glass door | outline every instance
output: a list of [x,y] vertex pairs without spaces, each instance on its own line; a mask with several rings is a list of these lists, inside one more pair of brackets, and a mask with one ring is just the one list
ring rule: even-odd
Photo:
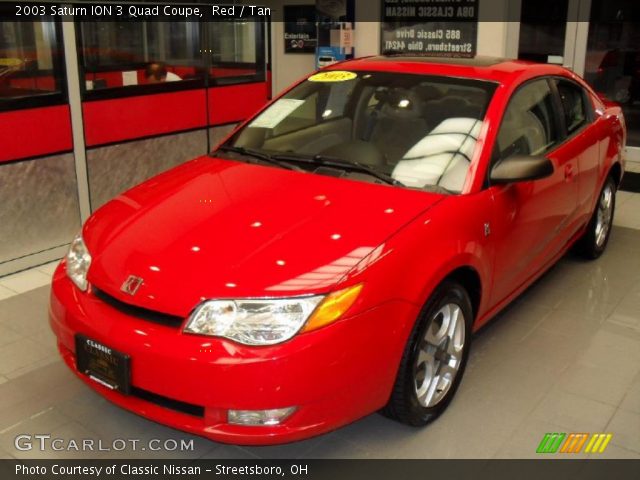
[[565,61],[565,49],[567,34],[569,7],[570,0],[522,0],[520,4],[520,26],[518,52],[519,59],[545,63],[550,63],[563,65]]
[[520,25],[518,47],[518,59],[562,65],[578,73],[584,70],[584,56],[588,27],[588,22],[580,20],[587,17],[590,6],[590,0],[516,0],[512,5],[520,19]]
[[518,50],[518,58],[540,62],[559,64],[571,69],[590,83],[594,89],[622,105],[628,129],[626,160],[639,163],[629,165],[630,169],[640,170],[640,22],[640,0],[520,0],[520,28]]
[[640,14],[640,2],[636,0],[590,0],[591,7],[588,24],[588,33],[585,45],[585,66],[583,76],[596,90],[622,105],[628,129],[626,157],[628,161],[640,162],[640,26],[637,21]]

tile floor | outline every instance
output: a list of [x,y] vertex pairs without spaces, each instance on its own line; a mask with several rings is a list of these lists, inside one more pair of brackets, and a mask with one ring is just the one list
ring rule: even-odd
[[[375,414],[332,433],[314,439],[283,446],[252,448],[223,445],[160,426],[109,404],[74,377],[59,360],[46,319],[49,280],[55,263],[0,279],[0,458],[68,457],[131,458],[139,457],[236,458],[532,458],[545,432],[605,432],[614,434],[611,443],[601,458],[640,458],[640,195],[619,192],[616,224],[607,253],[596,262],[586,262],[568,255],[476,337],[466,375],[458,393],[445,415],[425,429],[408,428]],[[68,440],[90,438],[110,446],[114,438],[193,440],[194,450],[182,453],[138,451],[85,453],[46,451],[19,451],[14,446],[15,435],[44,433]]]

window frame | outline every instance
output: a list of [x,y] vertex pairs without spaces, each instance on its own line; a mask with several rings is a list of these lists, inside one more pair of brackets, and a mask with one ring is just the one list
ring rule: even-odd
[[553,76],[547,75],[540,75],[533,78],[529,79],[517,86],[512,93],[503,112],[502,117],[496,131],[496,135],[493,144],[491,158],[486,174],[486,185],[491,186],[490,175],[492,168],[499,162],[506,159],[500,157],[498,139],[500,131],[503,126],[507,110],[508,110],[512,103],[514,98],[520,91],[533,83],[541,81],[545,81],[549,87],[552,97],[552,107],[558,130],[558,139],[552,144],[547,149],[542,155],[547,156],[566,141],[566,128],[564,124],[564,116],[561,109],[560,99],[555,88],[555,84],[551,80]]
[[[586,88],[577,81],[569,77],[553,74],[552,75],[544,74],[527,80],[516,87],[510,96],[497,129],[496,134],[492,148],[490,160],[485,177],[485,188],[490,188],[492,185],[490,179],[491,170],[498,162],[505,159],[499,157],[498,148],[498,136],[504,122],[505,115],[504,114],[511,104],[515,95],[523,88],[536,81],[546,80],[552,92],[555,116],[558,123],[560,137],[543,155],[548,157],[553,152],[582,133],[586,129],[593,125],[596,117],[595,112],[595,108],[593,104]],[[586,112],[587,116],[587,120],[583,126],[570,134],[567,129],[565,116],[561,98],[555,80],[569,82],[580,88],[585,106],[588,107]]]
[[[551,83],[551,87],[557,100],[557,107],[562,121],[563,131],[563,141],[558,145],[560,146],[580,134],[594,122],[595,118],[595,111],[594,106],[587,91],[583,85],[571,78],[558,75],[553,75],[549,77]],[[566,122],[564,106],[562,100],[558,87],[558,83],[562,81],[568,83],[579,89],[585,111],[585,121],[581,127],[572,132],[569,132]]]
[[[55,34],[55,41],[49,37],[52,53],[52,67],[51,72],[54,78],[57,91],[34,95],[5,99],[0,99],[0,113],[30,109],[64,105],[68,105],[68,93],[67,80],[62,33],[62,21],[49,16],[44,16],[38,21],[52,23]],[[44,73],[50,70],[43,70]]]
[[515,97],[520,91],[537,82],[546,82],[551,94],[552,109],[558,131],[558,138],[554,143],[550,144],[542,155],[547,155],[563,143],[566,130],[562,113],[559,109],[559,98],[553,84],[552,84],[548,75],[540,75],[540,76],[532,78],[522,83],[514,90],[509,99],[500,120],[500,124],[496,132],[496,138],[494,144],[494,158],[492,159],[491,168],[498,162],[505,159],[498,156],[498,141],[507,111],[512,104]]

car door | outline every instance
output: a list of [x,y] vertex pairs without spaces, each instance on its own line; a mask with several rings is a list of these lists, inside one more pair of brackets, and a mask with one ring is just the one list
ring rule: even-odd
[[488,186],[496,204],[491,229],[495,244],[494,277],[492,296],[494,304],[505,298],[533,276],[557,254],[570,238],[570,231],[576,215],[577,187],[575,177],[577,162],[573,151],[569,151],[563,143],[565,137],[563,121],[560,115],[558,99],[550,79],[544,77],[529,81],[518,88],[512,96],[505,111],[497,136],[492,164],[514,155],[546,155],[554,165],[554,172],[549,178],[503,185]]
[[566,138],[563,144],[564,150],[563,155],[576,157],[577,167],[577,189],[578,189],[576,222],[573,228],[577,229],[587,223],[592,213],[592,200],[598,192],[598,187],[600,163],[600,142],[603,132],[597,133],[593,124],[595,113],[586,91],[581,85],[569,79],[561,78],[554,78],[553,82],[558,93],[565,128]]

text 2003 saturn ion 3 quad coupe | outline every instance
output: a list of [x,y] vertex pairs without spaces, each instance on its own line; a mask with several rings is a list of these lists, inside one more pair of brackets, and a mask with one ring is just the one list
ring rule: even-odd
[[239,128],[212,154],[184,164],[130,190],[94,212],[54,275],[49,318],[63,358],[72,370],[109,400],[150,419],[216,440],[241,444],[274,444],[306,438],[339,427],[377,410],[410,425],[426,425],[449,405],[463,374],[473,333],[510,302],[575,244],[589,258],[597,258],[608,244],[617,187],[623,174],[622,153],[626,135],[621,109],[600,98],[581,79],[561,67],[483,58],[453,61],[393,56],[349,61],[319,72],[300,82]]

